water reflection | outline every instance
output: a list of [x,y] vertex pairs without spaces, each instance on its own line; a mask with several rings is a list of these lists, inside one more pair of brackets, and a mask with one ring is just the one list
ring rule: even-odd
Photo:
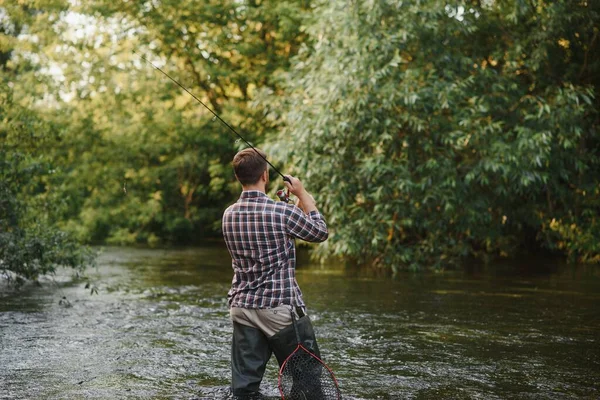
[[[508,263],[491,267],[474,267],[469,271],[434,274],[400,274],[393,278],[334,266],[305,265],[298,273],[326,362],[335,371],[346,398],[366,399],[427,398],[597,398],[600,375],[598,336],[600,316],[596,306],[600,298],[600,276],[596,267],[582,266],[577,268],[546,261],[531,269]],[[111,398],[226,399],[229,380],[230,327],[225,296],[231,279],[230,259],[222,246],[199,249],[159,250],[108,248],[99,259],[98,268],[87,273],[98,288],[97,296],[84,289],[86,281],[72,281],[68,275],[57,277],[59,288],[49,282],[16,292],[3,287],[0,298],[0,399],[46,398],[51,399]],[[276,362],[271,360],[262,389],[268,397],[277,398]],[[59,306],[58,301],[64,294],[72,307]]]

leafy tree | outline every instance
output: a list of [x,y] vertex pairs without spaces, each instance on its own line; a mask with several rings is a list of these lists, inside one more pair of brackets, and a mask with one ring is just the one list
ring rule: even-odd
[[54,273],[57,266],[68,266],[82,271],[92,260],[92,253],[81,245],[68,234],[56,228],[55,211],[61,206],[49,191],[47,183],[50,176],[55,173],[51,160],[44,155],[46,147],[55,145],[61,140],[57,128],[46,122],[33,111],[15,104],[8,83],[3,79],[0,84],[0,159],[0,273],[20,285],[25,279],[35,280],[41,275]]
[[424,266],[442,267],[474,256],[483,258],[512,255],[532,247],[558,249],[581,261],[599,260],[600,162],[598,134],[598,81],[600,74],[598,34],[600,4],[583,1],[447,1],[427,0],[412,2],[390,0],[361,2],[331,1],[319,3],[307,32],[311,41],[302,50],[289,76],[286,127],[271,148],[318,189],[320,202],[335,233],[320,251],[322,255],[332,254],[366,263],[418,268]]
[[57,183],[69,205],[63,216],[65,228],[76,233],[82,239],[94,242],[129,243],[196,243],[200,237],[218,234],[222,210],[237,197],[237,187],[228,164],[240,146],[232,134],[189,96],[133,53],[143,54],[181,82],[252,142],[261,142],[268,127],[262,108],[252,103],[257,88],[264,87],[277,91],[277,74],[287,68],[303,37],[299,22],[306,6],[300,1],[268,2],[183,2],[179,1],[143,2],[119,2],[96,0],[71,7],[54,26],[62,35],[45,40],[47,44],[40,50],[52,63],[63,65],[61,78],[52,92],[62,112],[53,118],[56,123],[67,128],[68,148],[58,149],[56,158],[69,178]]
[[93,262],[93,254],[67,233],[57,228],[59,211],[63,208],[62,201],[52,189],[52,182],[61,175],[52,159],[52,153],[47,150],[61,146],[62,128],[50,122],[36,106],[36,97],[31,98],[21,90],[17,96],[15,88],[47,87],[48,79],[36,75],[39,71],[30,55],[36,52],[36,40],[26,40],[52,30],[51,21],[65,9],[65,2],[56,0],[42,1],[26,1],[3,3],[0,9],[0,273],[20,285],[25,279],[36,279],[41,275],[54,273],[58,266],[72,267],[80,271]]

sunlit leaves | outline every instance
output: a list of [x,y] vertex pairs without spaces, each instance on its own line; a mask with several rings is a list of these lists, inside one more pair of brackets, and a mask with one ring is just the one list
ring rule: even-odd
[[302,1],[265,1],[261,2],[207,1],[118,2],[99,0],[76,2],[43,0],[36,2],[38,20],[23,11],[28,2],[9,7],[9,17],[27,27],[28,36],[22,36],[10,61],[18,72],[14,82],[19,98],[41,110],[53,109],[45,117],[64,128],[64,145],[49,150],[63,173],[53,178],[53,191],[63,197],[65,206],[60,215],[62,226],[86,241],[120,243],[198,242],[202,236],[218,234],[221,211],[236,198],[238,190],[229,163],[239,146],[234,135],[191,97],[142,60],[140,53],[159,66],[190,90],[253,143],[259,144],[277,122],[262,118],[263,103],[253,101],[259,89],[278,90],[278,74],[285,70],[303,38],[302,22],[309,5]]

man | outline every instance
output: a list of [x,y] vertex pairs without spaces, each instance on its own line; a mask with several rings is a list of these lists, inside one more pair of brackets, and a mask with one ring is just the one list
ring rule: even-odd
[[239,199],[224,212],[222,224],[224,238],[232,259],[234,274],[228,300],[233,327],[233,336],[231,352],[232,376],[232,389],[234,398],[252,398],[259,395],[259,387],[268,361],[274,352],[280,365],[295,348],[297,340],[292,327],[292,311],[299,320],[297,324],[302,343],[318,356],[319,351],[310,321],[306,315],[306,307],[295,277],[296,258],[294,238],[312,242],[322,242],[328,238],[327,224],[317,209],[314,198],[308,193],[299,179],[287,175],[291,182],[285,182],[286,188],[299,199],[296,205],[273,201],[265,194],[269,178],[265,152],[249,148],[238,152],[233,159],[233,171],[243,190]]

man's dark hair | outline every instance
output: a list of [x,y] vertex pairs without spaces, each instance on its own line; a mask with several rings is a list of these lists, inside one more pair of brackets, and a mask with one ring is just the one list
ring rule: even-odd
[[266,155],[262,150],[258,149],[247,148],[242,150],[235,155],[232,163],[236,177],[242,185],[251,185],[257,183],[263,173],[267,168]]

